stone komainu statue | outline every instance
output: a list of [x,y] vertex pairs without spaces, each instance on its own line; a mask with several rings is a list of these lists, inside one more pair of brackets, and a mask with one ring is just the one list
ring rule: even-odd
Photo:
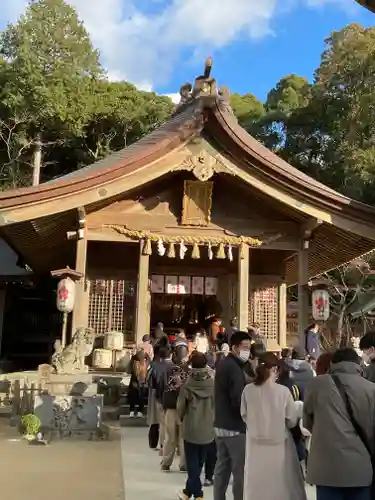
[[95,335],[93,330],[89,328],[79,328],[74,335],[71,344],[70,344],[64,348],[61,347],[61,341],[56,339],[55,346],[55,352],[52,357],[52,365],[56,373],[61,374],[65,374],[84,373],[88,372],[88,367],[85,363],[85,358],[91,354],[94,345]]

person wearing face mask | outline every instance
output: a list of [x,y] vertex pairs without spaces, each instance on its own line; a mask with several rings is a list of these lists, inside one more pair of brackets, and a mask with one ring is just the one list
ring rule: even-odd
[[359,346],[360,351],[362,351],[362,360],[365,366],[364,369],[365,378],[370,381],[375,383],[375,332],[373,331],[367,333],[360,339]]
[[279,372],[279,360],[276,355],[271,352],[267,352],[260,357],[256,372],[254,383],[246,386],[242,394],[241,414],[247,428],[246,439],[246,452],[244,500],[306,500],[306,494],[303,477],[296,450],[292,437],[288,429],[294,428],[301,416],[301,410],[293,400],[290,390],[286,387],[277,383]]
[[249,359],[250,353],[250,338],[247,332],[237,331],[232,334],[230,341],[231,352],[216,365],[214,400],[215,404],[215,417],[214,421],[217,447],[217,460],[214,475],[214,500],[225,500],[230,478],[233,474],[233,500],[243,500],[245,452],[246,440],[246,426],[241,416],[241,398],[246,382],[244,368]]

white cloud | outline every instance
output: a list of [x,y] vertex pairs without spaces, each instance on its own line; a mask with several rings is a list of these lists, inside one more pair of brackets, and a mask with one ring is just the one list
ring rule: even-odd
[[[167,83],[182,55],[184,64],[199,54],[200,59],[229,44],[240,38],[255,40],[272,34],[272,22],[278,10],[291,7],[299,2],[309,6],[317,6],[330,2],[341,3],[344,7],[355,0],[290,0],[282,2],[278,0],[233,0],[226,2],[219,0],[212,0],[208,3],[201,0],[68,0],[76,9],[91,35],[94,45],[100,49],[103,63],[108,71],[109,78],[116,80],[127,79],[143,89],[150,90],[154,85]],[[13,21],[27,4],[27,0],[2,0],[1,18]],[[148,7],[142,9],[140,5]]]
[[176,93],[166,94],[166,96],[170,98],[174,104],[178,104],[180,101],[180,93],[178,92]]

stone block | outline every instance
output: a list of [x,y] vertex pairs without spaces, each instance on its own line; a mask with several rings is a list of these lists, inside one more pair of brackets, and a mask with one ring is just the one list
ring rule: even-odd
[[102,419],[103,405],[103,399],[100,395],[85,397],[66,395],[54,396],[47,394],[35,396],[34,407],[34,412],[40,420],[43,431],[57,431],[62,435],[68,436],[77,433],[94,431],[100,427]]

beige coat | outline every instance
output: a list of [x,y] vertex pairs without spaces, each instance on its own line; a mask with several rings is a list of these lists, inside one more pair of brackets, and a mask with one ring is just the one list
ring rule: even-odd
[[300,412],[295,404],[288,388],[269,380],[263,386],[256,386],[252,384],[246,386],[242,397],[241,414],[247,426],[245,475],[244,488],[244,500],[306,500],[306,493],[301,469],[293,440],[288,429],[293,427],[297,424]]

